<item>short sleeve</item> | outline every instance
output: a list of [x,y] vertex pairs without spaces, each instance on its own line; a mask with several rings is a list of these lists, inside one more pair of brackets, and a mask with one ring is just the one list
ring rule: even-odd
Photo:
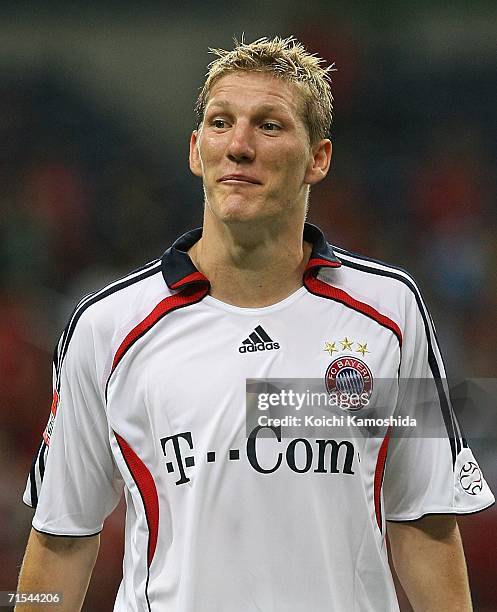
[[482,510],[496,501],[484,478],[480,468],[462,433],[451,404],[444,367],[431,317],[416,287],[416,293],[409,291],[406,304],[406,322],[404,328],[401,365],[399,373],[400,387],[405,391],[399,394],[398,414],[415,414],[417,425],[409,431],[405,430],[399,435],[391,434],[385,468],[383,493],[386,519],[400,521],[417,519],[426,514],[435,513],[465,514]]
[[97,372],[96,344],[90,323],[85,312],[69,335],[67,329],[58,344],[54,360],[54,395],[48,423],[39,447],[35,455],[22,501],[36,509],[32,524],[36,530],[55,535],[80,536],[96,534],[101,530],[105,519],[117,505],[122,492],[123,484],[113,458],[109,442],[109,431],[104,402],[100,386],[100,377]]

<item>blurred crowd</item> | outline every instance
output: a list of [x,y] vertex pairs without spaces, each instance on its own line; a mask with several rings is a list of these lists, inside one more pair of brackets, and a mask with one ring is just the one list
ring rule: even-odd
[[[135,141],[118,119],[102,118],[88,100],[73,92],[49,65],[37,74],[0,74],[0,368],[0,400],[2,423],[0,430],[0,545],[1,589],[13,588],[32,512],[21,505],[20,494],[51,403],[51,352],[72,308],[82,295],[161,254],[178,234],[201,223],[202,197],[199,183],[189,176],[185,154],[160,156]],[[315,28],[302,28],[295,34],[319,54],[336,62],[335,87],[334,159],[330,176],[311,196],[310,220],[322,227],[329,239],[344,248],[407,268],[419,282],[433,315],[449,373],[460,378],[495,377],[497,284],[496,182],[497,141],[493,132],[497,118],[494,65],[477,69],[470,64],[420,65],[404,50],[378,47],[374,51],[374,66],[357,36],[345,29],[333,37]],[[463,521],[477,610],[497,609],[495,597],[483,576],[492,564],[490,546],[484,546],[486,534],[497,526],[495,510]],[[122,508],[106,524],[99,563],[86,609],[108,610],[119,580]],[[495,461],[495,444],[481,442],[483,455]],[[496,467],[486,465],[489,482],[497,483]]]

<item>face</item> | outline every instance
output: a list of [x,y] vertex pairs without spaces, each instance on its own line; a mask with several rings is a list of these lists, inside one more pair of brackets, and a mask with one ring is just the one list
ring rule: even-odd
[[331,156],[331,143],[326,139],[311,148],[307,129],[300,115],[301,95],[295,86],[267,74],[238,72],[229,74],[219,79],[212,88],[200,129],[192,135],[190,146],[190,168],[195,175],[202,177],[206,202],[206,214],[211,214],[224,223],[260,221],[272,218],[286,218],[290,215],[305,216],[309,186],[318,182],[326,176]]

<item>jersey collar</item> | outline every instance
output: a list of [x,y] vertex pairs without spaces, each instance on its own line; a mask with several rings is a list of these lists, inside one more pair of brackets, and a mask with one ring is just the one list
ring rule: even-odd
[[[186,233],[179,237],[165,253],[162,258],[162,274],[167,284],[170,289],[179,289],[193,283],[209,283],[207,277],[197,270],[187,252],[202,236],[202,228],[197,228]],[[341,263],[334,253],[332,247],[326,240],[321,230],[316,226],[305,222],[303,236],[305,241],[312,243],[313,247],[309,261],[304,272],[304,278],[316,273],[321,267],[339,267]]]
[[341,263],[333,251],[332,246],[327,242],[323,233],[318,227],[309,223],[305,223],[303,236],[305,241],[310,242],[313,246],[310,258],[304,272],[304,279],[311,274],[315,275],[320,268],[325,267],[330,267],[335,268],[341,266]]

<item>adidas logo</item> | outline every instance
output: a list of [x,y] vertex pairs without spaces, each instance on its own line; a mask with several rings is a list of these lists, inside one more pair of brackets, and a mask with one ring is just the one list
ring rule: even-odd
[[245,341],[244,340],[238,350],[241,353],[254,352],[270,350],[276,350],[280,348],[279,343],[273,341],[262,327],[263,326],[258,325]]

